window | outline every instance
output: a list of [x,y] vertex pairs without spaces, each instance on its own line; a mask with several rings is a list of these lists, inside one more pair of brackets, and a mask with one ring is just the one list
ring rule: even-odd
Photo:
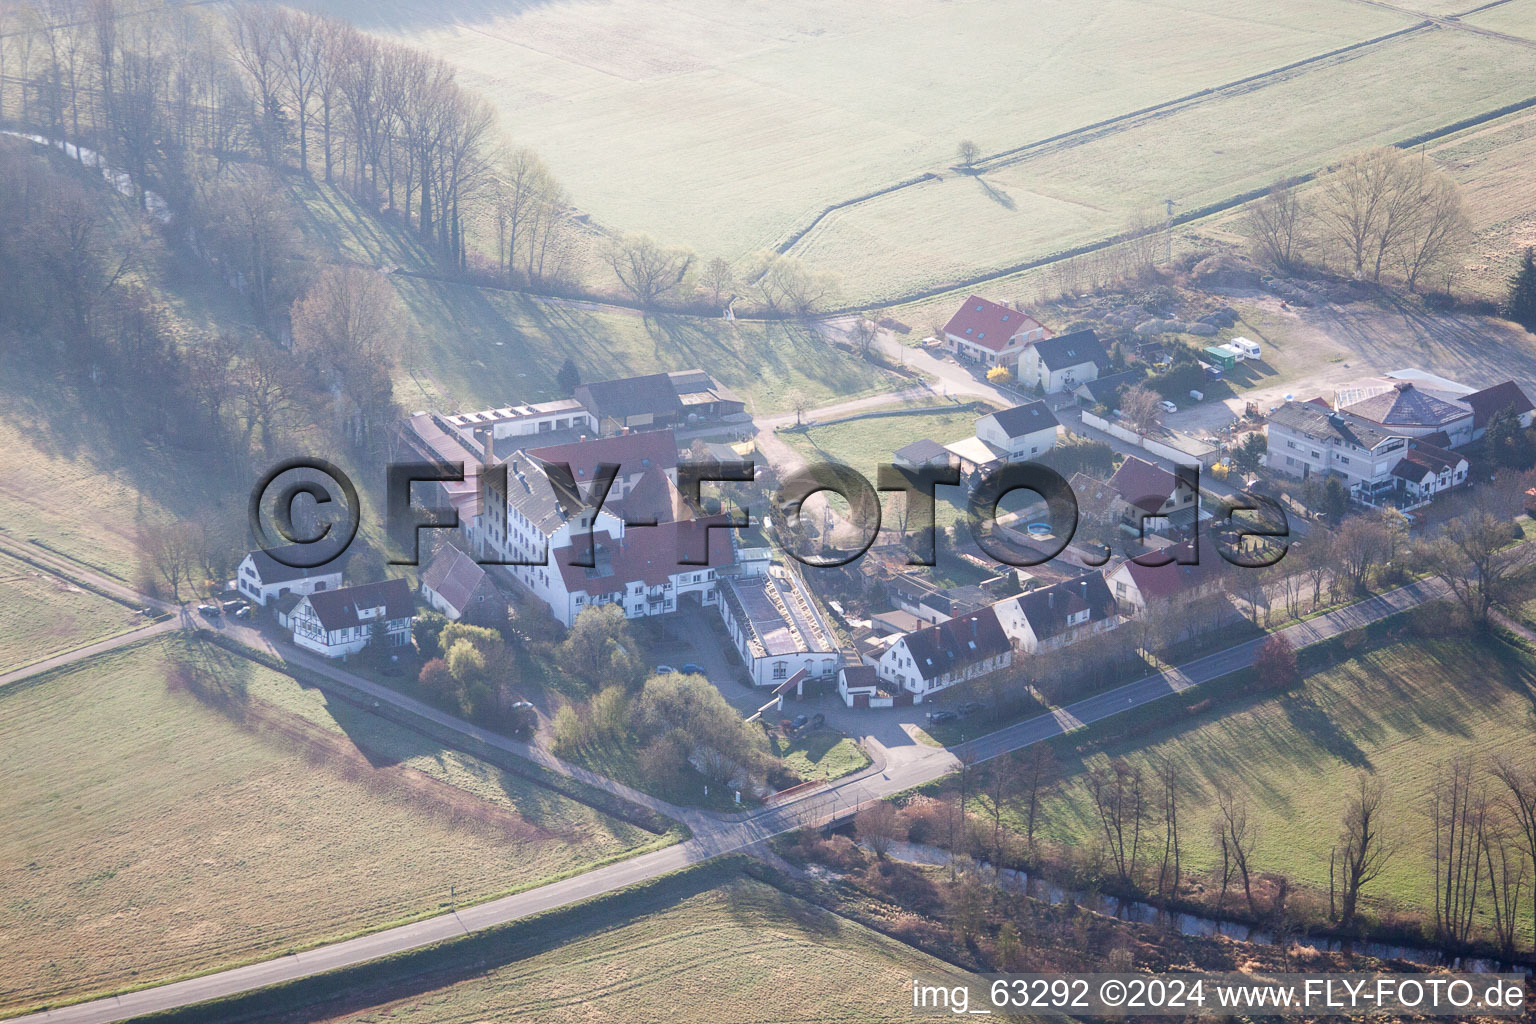
[[782,661],[776,661],[773,667],[773,679],[780,680],[787,678],[787,664]]

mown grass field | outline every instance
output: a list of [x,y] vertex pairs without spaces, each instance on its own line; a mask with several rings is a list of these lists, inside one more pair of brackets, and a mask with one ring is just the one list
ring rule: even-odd
[[[1465,32],[1418,31],[1237,93],[1213,96],[1174,111],[1142,117],[1081,142],[1048,146],[974,175],[953,175],[837,212],[805,238],[801,254],[820,268],[842,272],[850,294],[893,295],[1042,256],[1120,232],[1138,209],[1162,219],[1165,199],[1176,200],[1175,211],[1195,209],[1265,186],[1280,177],[1313,171],[1358,148],[1391,142],[1531,96],[1536,75],[1536,49]],[[1348,117],[1324,99],[1349,95]]]
[[532,4],[491,11],[480,5],[406,0],[364,5],[351,0],[311,0],[312,5],[436,52],[460,67],[465,82],[494,98],[513,137],[539,150],[570,189],[576,204],[610,229],[645,231],[709,254],[738,258],[775,243],[826,205],[953,162],[957,141],[973,137],[985,152],[1000,150],[1412,24],[1409,15],[1332,0],[1313,0],[1277,6],[1256,0],[1192,0],[1172,8],[1140,0],[1046,5],[908,0],[820,5],[807,1],[734,4],[728,16],[698,0],[628,0],[602,5]]
[[1371,651],[1309,678],[1297,694],[1223,705],[1210,714],[1110,745],[1082,760],[1063,764],[1065,779],[1058,794],[1047,803],[1047,836],[1079,847],[1100,843],[1101,831],[1085,781],[1086,771],[1120,757],[1148,769],[1169,757],[1180,767],[1184,863],[1199,872],[1217,866],[1217,852],[1209,837],[1222,791],[1248,800],[1258,836],[1253,861],[1258,872],[1275,872],[1326,895],[1329,857],[1351,789],[1362,770],[1384,781],[1388,795],[1385,816],[1387,831],[1400,850],[1368,892],[1376,901],[1427,912],[1433,907],[1432,833],[1423,806],[1439,764],[1457,755],[1530,757],[1536,746],[1536,658],[1495,642],[1444,641],[1402,642]]
[[456,411],[559,397],[554,379],[566,357],[576,362],[583,380],[600,380],[701,366],[748,401],[748,411],[763,414],[789,411],[794,393],[803,394],[811,407],[896,388],[905,380],[827,343],[814,329],[794,324],[729,323],[723,320],[673,316],[647,316],[558,300],[542,300],[508,291],[400,276],[394,281],[411,318],[397,375],[396,394],[406,407]]
[[[934,408],[929,411],[893,411],[871,410],[871,414],[824,425],[810,425],[803,430],[783,429],[778,432],[778,437],[808,459],[836,459],[865,474],[873,481],[877,465],[891,462],[896,450],[916,440],[927,438],[945,444],[975,434],[975,420],[989,411],[988,407],[967,403],[955,405],[952,409]],[[930,401],[905,407],[911,409],[934,407],[937,403]]]
[[[469,757],[445,751],[416,735],[216,648],[170,639],[126,649],[0,693],[0,821],[0,960],[0,1011],[152,982],[282,952],[501,893],[634,850],[656,837]],[[170,685],[173,658],[204,666],[217,681],[216,691]]]
[[603,1021],[616,1023],[687,1019],[751,1022],[818,1021],[894,1021],[911,1019],[911,975],[944,970],[948,966],[916,950],[760,883],[743,879],[711,889],[639,918],[593,928],[590,933],[452,985],[329,1020],[357,1024],[388,1021],[400,1024],[527,1020],[543,1022]]
[[144,619],[118,603],[75,586],[54,575],[0,552],[0,673],[121,633],[144,623]]

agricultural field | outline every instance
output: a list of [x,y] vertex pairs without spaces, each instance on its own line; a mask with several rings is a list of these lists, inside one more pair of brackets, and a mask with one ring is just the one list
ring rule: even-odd
[[1536,3],[1531,0],[1508,0],[1467,16],[1461,20],[1478,27],[1536,41]]
[[126,631],[144,624],[143,619],[121,604],[81,588],[0,551],[0,674]]
[[1217,866],[1217,854],[1209,839],[1221,791],[1250,801],[1251,819],[1257,826],[1256,871],[1284,873],[1291,881],[1327,893],[1329,852],[1337,837],[1340,815],[1360,771],[1382,779],[1387,787],[1386,830],[1401,849],[1369,891],[1376,903],[1430,911],[1433,894],[1432,837],[1423,804],[1439,763],[1460,754],[1529,756],[1536,747],[1536,658],[1500,644],[1447,641],[1417,641],[1387,645],[1311,676],[1297,694],[1257,699],[1119,743],[1064,766],[1067,780],[1047,808],[1049,838],[1078,846],[1099,843],[1100,829],[1084,779],[1087,770],[1120,757],[1150,770],[1164,758],[1174,759],[1183,783],[1181,815],[1185,865],[1201,872]]
[[[1283,4],[1189,0],[1172,8],[1142,0],[1021,6],[992,0],[899,0],[895,4],[735,4],[728,18],[696,0],[620,0],[597,7],[566,3],[517,5],[510,13],[455,2],[308,0],[310,5],[435,52],[457,66],[465,83],[493,99],[512,138],[539,151],[598,229],[642,232],[747,266],[754,252],[795,242],[792,252],[841,277],[848,301],[862,305],[1036,258],[1121,231],[1129,219],[1173,199],[1187,210],[1322,164],[1358,146],[1401,138],[1525,98],[1536,52],[1519,42],[1420,20],[1475,7],[1438,0],[1396,8],[1332,0]],[[1532,0],[1513,0],[1468,18],[1467,24],[1520,36]],[[974,140],[982,155],[978,177],[952,169],[960,139]],[[987,59],[975,60],[976,39],[988,39]],[[1326,97],[1349,96],[1345,117]]]
[[329,1020],[334,1024],[444,1024],[475,1021],[532,1019],[544,1022],[610,1021],[616,1024],[678,1019],[679,1010],[706,1011],[708,1019],[737,1022],[908,1020],[911,1016],[909,981],[914,973],[946,971],[948,966],[906,945],[760,883],[742,879],[691,896],[646,915],[603,924],[579,935],[558,935],[559,946],[530,949],[527,956],[458,983]]
[[[1178,109],[1130,119],[1111,129],[986,165],[978,175],[952,175],[836,212],[808,235],[796,251],[818,268],[843,272],[850,294],[889,294],[961,280],[973,273],[1041,257],[1120,232],[1138,211],[1157,221],[1164,215],[1164,199],[1176,200],[1175,211],[1197,209],[1265,186],[1279,177],[1314,171],[1342,154],[1370,145],[1392,142],[1527,97],[1536,67],[1536,49],[1468,33],[1420,31],[1389,40],[1255,87],[1215,95]],[[1350,95],[1349,118],[1319,99],[1328,95]],[[1255,124],[1264,126],[1260,140],[1254,140]],[[898,270],[882,262],[894,256]]]
[[0,920],[0,1011],[133,986],[275,955],[528,886],[664,840],[301,686],[292,679],[202,643],[167,639],[128,648],[0,692],[0,772],[8,781],[0,802]]

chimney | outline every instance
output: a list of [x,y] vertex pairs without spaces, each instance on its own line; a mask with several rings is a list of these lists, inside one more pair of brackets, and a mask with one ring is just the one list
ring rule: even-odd
[[1054,590],[1048,591],[1048,608],[1054,608]]
[[487,465],[494,465],[496,460],[495,455],[494,443],[495,439],[494,431],[494,427],[486,429],[484,446],[485,461]]

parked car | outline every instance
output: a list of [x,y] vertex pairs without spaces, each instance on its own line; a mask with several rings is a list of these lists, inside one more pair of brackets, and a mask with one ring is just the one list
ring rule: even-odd
[[805,714],[799,714],[791,721],[791,728],[795,730],[799,730],[808,724],[810,718]]
[[248,605],[243,605],[235,611],[235,617],[242,619],[249,619],[252,615],[252,608]]
[[944,710],[930,712],[927,715],[928,721],[932,724],[940,724],[955,720],[958,716],[954,711]]
[[222,601],[222,609],[226,612],[233,612],[245,606],[245,602],[239,598]]
[[204,616],[209,618],[220,617],[222,612],[219,606],[215,604],[202,603],[197,606],[197,611]]
[[702,676],[707,676],[707,672],[702,666],[695,663],[688,663],[681,667],[682,674],[694,674]]
[[654,670],[654,675],[662,675],[673,674],[677,672],[675,668],[669,665],[663,664],[658,664]]
[[816,713],[811,718],[810,724],[812,728],[819,728],[825,725],[825,715],[822,713]]
[[1169,400],[1163,400],[1158,403],[1159,407],[1164,411],[1168,413],[1176,413],[1178,409],[1177,405],[1173,402]]
[[1220,368],[1210,364],[1202,363],[1201,365],[1206,376],[1211,379],[1221,379],[1223,371]]

